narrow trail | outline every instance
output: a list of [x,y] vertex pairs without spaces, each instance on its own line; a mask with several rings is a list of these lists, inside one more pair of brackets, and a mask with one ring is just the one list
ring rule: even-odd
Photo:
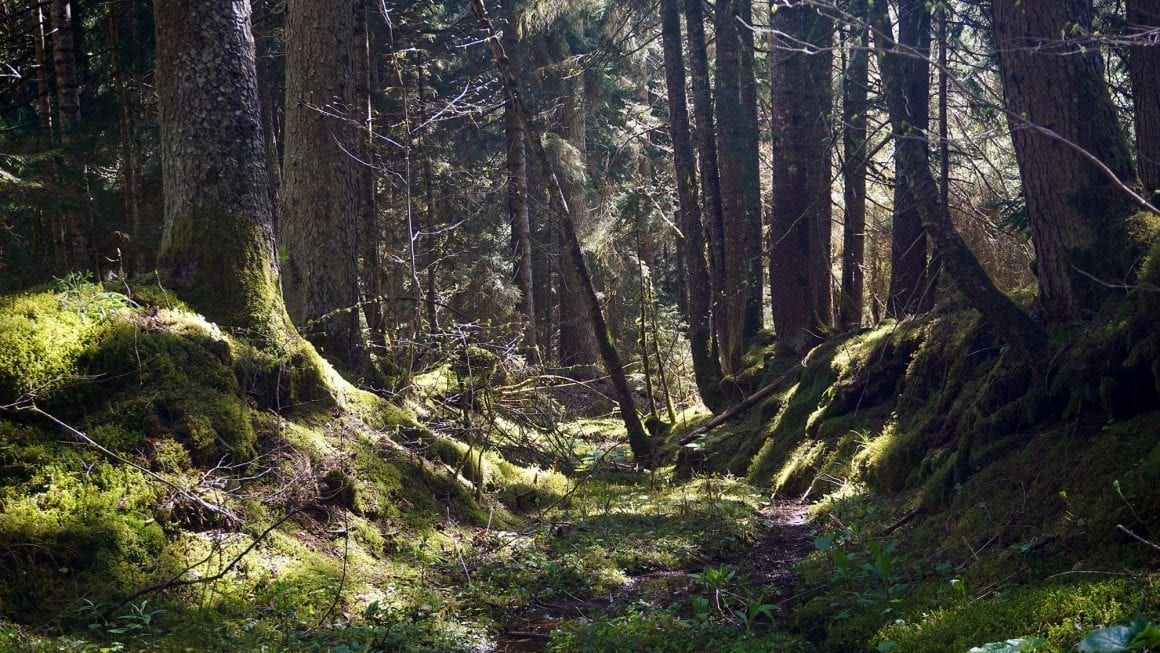
[[693,575],[706,566],[717,564],[731,564],[748,586],[760,588],[767,593],[767,601],[779,604],[793,597],[801,580],[793,566],[813,551],[814,526],[808,522],[808,505],[799,501],[775,501],[759,512],[764,522],[761,535],[743,556],[707,561],[701,568],[653,571],[631,577],[627,583],[612,594],[588,599],[575,598],[564,602],[529,606],[521,613],[508,620],[507,627],[498,639],[496,651],[506,653],[545,651],[552,630],[567,620],[585,617],[592,609],[603,609],[640,600],[687,605],[692,595],[703,592]]

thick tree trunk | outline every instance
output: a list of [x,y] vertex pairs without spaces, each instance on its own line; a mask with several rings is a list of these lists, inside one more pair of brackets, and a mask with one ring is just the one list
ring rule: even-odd
[[[891,277],[887,308],[888,315],[900,318],[918,313],[928,288],[927,261],[927,236],[903,169],[896,157],[891,257]],[[929,151],[927,136],[929,122],[931,17],[925,0],[898,0],[898,41],[904,52],[889,54],[901,78],[905,96],[906,121],[913,131],[896,135],[896,138],[914,139]]]
[[651,468],[655,463],[655,446],[644,430],[615,345],[612,339],[598,301],[563,190],[551,167],[539,135],[529,128],[526,108],[521,98],[517,79],[503,48],[491,25],[481,0],[469,0],[470,5],[489,42],[494,59],[503,81],[506,96],[516,108],[521,121],[529,136],[529,142],[550,188],[550,201],[560,215],[571,261],[577,270],[583,284],[583,296],[591,321],[591,326],[598,335],[600,352],[613,384],[633,455],[638,465]]
[[1160,0],[1127,0],[1127,14],[1130,34],[1137,40],[1129,49],[1129,70],[1132,83],[1137,147],[1137,164],[1145,198],[1155,205],[1160,201],[1160,33]]
[[750,207],[746,174],[748,134],[746,130],[749,124],[741,96],[742,45],[738,28],[737,3],[745,0],[720,0],[715,4],[716,50],[716,77],[715,100],[724,250],[724,295],[727,320],[724,331],[717,334],[724,369],[729,375],[739,372],[747,341],[753,335],[752,324],[747,324],[747,316],[751,316],[752,284],[761,282],[751,277],[753,266],[748,256],[751,250],[748,215]]
[[[771,16],[774,37],[771,52],[771,94],[773,147],[770,285],[772,314],[779,341],[795,351],[803,351],[820,339],[822,328],[831,324],[830,273],[830,133],[829,116],[832,111],[831,70],[832,23],[812,6],[800,1],[789,6],[778,6]],[[803,52],[803,43],[809,44],[809,52]]]
[[1055,2],[1021,2],[1017,0],[993,0],[992,10],[1010,129],[1019,166],[1035,252],[1040,304],[1049,320],[1069,320],[1099,306],[1108,294],[1108,286],[1129,283],[1138,248],[1129,237],[1126,218],[1135,211],[1127,195],[1076,148],[1082,149],[1103,163],[1121,182],[1131,182],[1133,174],[1128,145],[1119,125],[1104,77],[1100,48],[1089,42],[1064,37],[1091,27],[1091,0],[1059,0]]
[[[559,347],[559,364],[571,368],[578,377],[595,376],[599,344],[597,335],[591,330],[591,319],[584,300],[585,284],[578,268],[567,260],[571,243],[566,229],[561,225],[559,232],[559,243],[565,259],[560,266]],[[556,160],[557,168],[562,166],[568,171],[560,180],[565,200],[570,210],[569,215],[575,230],[586,228],[589,221],[588,188],[586,157],[587,150],[584,82],[583,75],[574,75],[561,98],[562,132],[565,142],[555,151],[562,159]]]
[[711,322],[714,345],[719,352],[722,334],[727,333],[728,320],[726,299],[724,233],[715,122],[709,72],[703,12],[701,0],[683,0],[689,51],[689,62],[695,135],[702,194],[703,220],[706,230],[710,283],[712,293]]
[[164,235],[161,247],[161,266],[172,274],[169,283],[193,308],[223,326],[241,329],[271,345],[283,342],[289,327],[279,290],[267,176],[248,3],[229,0],[190,2],[183,0],[156,0],[154,5],[157,51],[157,84],[161,133],[161,164],[165,203]]
[[[524,339],[523,348],[530,361],[538,360],[538,338],[535,324],[536,306],[533,282],[533,272],[531,230],[528,205],[528,186],[526,156],[526,134],[510,101],[505,107],[505,132],[507,140],[507,197],[509,222],[511,226],[511,243],[514,283],[520,294],[520,298],[516,307],[517,319],[521,320]],[[508,27],[504,30],[505,50],[514,68],[521,68],[515,0],[504,0],[501,11]]]
[[838,323],[845,329],[855,328],[861,325],[864,300],[864,268],[866,204],[867,136],[866,114],[868,110],[869,29],[866,0],[851,0],[850,10],[855,18],[864,21],[862,25],[851,25],[847,28],[846,45],[847,58],[842,83],[843,101],[842,105],[843,163],[842,171],[844,205],[841,298]]
[[1044,332],[1031,318],[999,290],[995,286],[956,230],[947,205],[940,202],[939,188],[930,169],[928,151],[920,139],[900,137],[915,132],[915,126],[909,124],[903,73],[896,68],[897,58],[888,55],[898,47],[891,37],[891,29],[885,3],[874,3],[871,7],[872,22],[880,72],[895,140],[895,152],[925,229],[933,242],[936,255],[941,259],[960,290],[996,332],[1033,371],[1042,365],[1042,350],[1046,340]]
[[670,109],[669,126],[672,140],[679,213],[678,223],[682,233],[682,248],[686,278],[687,336],[691,347],[694,375],[702,400],[715,413],[724,409],[727,403],[720,384],[722,375],[711,327],[712,290],[705,255],[705,241],[698,196],[695,161],[690,130],[681,42],[679,0],[661,0],[661,23],[667,96]]
[[287,11],[286,118],[281,209],[279,219],[279,243],[287,255],[283,275],[283,289],[289,314],[302,333],[328,358],[358,372],[369,368],[369,360],[361,333],[358,306],[358,191],[356,162],[351,153],[356,149],[355,130],[348,116],[355,105],[352,54],[354,8],[351,1],[313,0],[290,0]]

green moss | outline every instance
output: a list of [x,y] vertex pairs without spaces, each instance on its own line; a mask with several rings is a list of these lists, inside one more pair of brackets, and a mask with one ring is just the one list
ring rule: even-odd
[[105,328],[104,321],[82,309],[68,308],[67,295],[48,292],[0,298],[0,404],[10,403],[30,392],[42,398],[78,377],[77,360],[90,344]]
[[1017,588],[985,600],[938,608],[880,629],[871,644],[889,640],[896,643],[895,650],[922,652],[963,650],[986,643],[1015,637],[1038,636],[1046,639],[1045,651],[1070,651],[1090,629],[1110,624],[1138,613],[1151,613],[1160,608],[1160,587],[1149,581],[1134,582],[1121,579],[1110,580],[1100,579]]

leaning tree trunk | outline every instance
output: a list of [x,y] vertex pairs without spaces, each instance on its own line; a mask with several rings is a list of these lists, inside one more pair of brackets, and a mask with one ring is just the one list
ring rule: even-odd
[[355,106],[352,54],[354,8],[351,0],[290,0],[287,9],[286,103],[283,174],[279,223],[279,242],[286,255],[283,273],[283,289],[289,314],[303,334],[327,357],[356,372],[369,368],[369,359],[360,328],[357,261],[358,251],[358,177],[353,153],[356,147],[355,128],[348,116]]
[[851,15],[863,23],[849,25],[846,34],[847,58],[842,83],[843,164],[842,169],[844,205],[841,298],[838,323],[845,329],[856,328],[861,324],[864,300],[864,269],[867,159],[868,155],[866,115],[868,108],[869,31],[866,0],[852,0],[850,7]]
[[939,188],[930,167],[924,132],[908,122],[903,73],[896,68],[897,58],[887,55],[900,47],[892,40],[889,18],[884,2],[870,5],[877,57],[895,143],[895,154],[902,168],[924,226],[934,245],[935,252],[967,299],[1024,363],[1034,370],[1041,366],[1045,335],[1041,328],[1022,310],[996,287],[956,230],[947,205],[940,202]]
[[[1040,305],[1049,320],[1070,320],[1098,307],[1107,296],[1109,287],[1129,283],[1138,248],[1128,234],[1127,217],[1134,211],[1130,200],[1120,186],[1133,178],[1129,149],[1103,76],[1103,60],[1098,46],[1086,40],[1086,35],[1074,40],[1063,36],[1091,28],[1091,0],[1059,0],[1052,2],[993,0],[992,9],[1010,131],[1021,175],[1035,253]],[[1099,160],[1107,170],[1101,170],[1085,157],[1085,153]],[[1120,181],[1109,179],[1109,172]]]
[[1160,0],[1127,0],[1127,14],[1131,36],[1137,40],[1129,49],[1129,70],[1132,83],[1137,147],[1137,163],[1145,197],[1155,205],[1160,201]]
[[[900,318],[918,313],[923,304],[924,295],[928,290],[927,255],[927,236],[905,173],[896,157],[891,250],[891,277],[887,305],[888,315]],[[925,137],[929,122],[931,16],[924,0],[898,0],[898,42],[905,52],[890,53],[903,84],[907,124],[914,125],[915,133],[900,133],[897,138],[915,138],[929,150]]]
[[706,406],[716,414],[728,406],[720,385],[722,375],[711,327],[712,290],[705,255],[705,240],[698,195],[695,162],[689,123],[681,40],[679,0],[661,0],[661,24],[667,94],[670,111],[669,126],[672,140],[679,212],[678,222],[682,234],[686,279],[687,333],[692,354],[694,375],[700,395]]
[[280,296],[273,235],[273,214],[267,190],[268,182],[248,3],[229,0],[190,2],[183,0],[156,0],[154,5],[157,52],[157,90],[160,113],[161,165],[165,209],[164,232],[160,253],[161,267],[171,273],[170,284],[194,309],[222,325],[243,330],[268,346],[279,346],[290,328]]
[[517,110],[520,120],[529,136],[530,145],[540,164],[545,179],[550,187],[550,200],[560,216],[568,245],[569,256],[583,283],[583,298],[591,320],[591,326],[597,333],[601,356],[613,383],[632,452],[638,465],[652,467],[655,463],[655,446],[644,430],[616,348],[601,310],[581,248],[569,208],[559,182],[551,168],[539,135],[529,128],[527,111],[520,94],[517,79],[500,41],[494,31],[481,0],[469,0],[470,6],[486,36],[503,82],[506,96]]
[[[831,70],[832,23],[819,11],[803,1],[787,6],[778,6],[772,14],[771,84],[772,130],[773,134],[771,252],[770,276],[772,316],[779,341],[794,351],[804,351],[821,337],[821,328],[829,324],[830,299],[829,238],[820,236],[822,231],[829,235],[831,215],[830,136],[829,116],[832,111]],[[803,44],[808,44],[809,52],[803,52]]]

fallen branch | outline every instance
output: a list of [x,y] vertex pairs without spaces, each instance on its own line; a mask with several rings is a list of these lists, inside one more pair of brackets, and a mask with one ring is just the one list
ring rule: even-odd
[[698,437],[741,414],[774,393],[774,392],[797,367],[795,366],[770,383],[764,386],[748,397],[724,412],[708,421],[679,440],[679,446],[687,445]]

